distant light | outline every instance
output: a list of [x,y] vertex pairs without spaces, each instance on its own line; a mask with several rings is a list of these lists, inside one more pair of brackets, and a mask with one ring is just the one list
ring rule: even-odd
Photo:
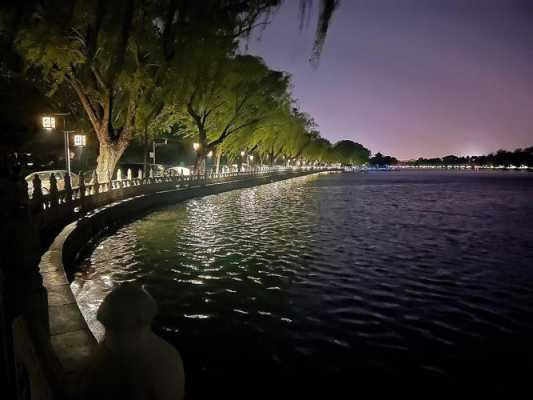
[[209,151],[207,155],[208,157],[212,157],[213,153],[212,151]]
[[43,118],[42,116],[42,127],[45,129],[55,129],[56,126],[55,121],[55,117],[48,116],[44,116]]
[[200,144],[195,142],[194,144],[193,142],[193,148],[196,152],[200,147]]
[[245,152],[243,151],[242,150],[240,154],[242,158],[243,157],[245,156]]
[[252,155],[250,155],[249,158],[251,160],[253,160],[254,156]]

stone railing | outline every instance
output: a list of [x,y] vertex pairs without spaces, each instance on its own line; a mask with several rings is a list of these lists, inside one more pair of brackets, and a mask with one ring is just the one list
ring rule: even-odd
[[[70,288],[69,276],[73,273],[78,257],[92,241],[113,226],[117,226],[134,217],[158,207],[171,204],[195,197],[224,192],[337,169],[317,167],[301,167],[297,168],[265,168],[247,172],[190,176],[177,175],[173,176],[141,178],[118,179],[109,183],[95,183],[72,188],[68,176],[64,183],[64,189],[59,191],[54,177],[50,178],[50,192],[43,195],[40,179],[34,179],[32,197],[28,196],[27,183],[17,180],[5,194],[12,194],[20,200],[14,209],[4,209],[8,220],[12,219],[14,224],[5,226],[4,235],[12,249],[12,270],[22,276],[10,279],[13,292],[24,300],[16,301],[22,305],[17,317],[12,324],[12,334],[16,375],[16,397],[20,399],[79,399],[82,380],[90,363],[87,357],[98,346],[82,315]],[[55,237],[43,255],[35,248],[39,237]]]
[[49,178],[48,193],[44,194],[42,182],[37,174],[31,184],[32,188],[28,192],[27,200],[35,224],[39,231],[55,230],[74,219],[82,212],[89,211],[113,202],[140,195],[166,190],[182,189],[226,182],[233,180],[240,180],[262,176],[296,173],[307,171],[314,171],[318,172],[329,169],[325,167],[312,167],[262,167],[250,171],[222,173],[210,173],[199,175],[188,175],[178,174],[163,176],[143,178],[140,170],[137,178],[132,178],[131,170],[128,170],[126,179],[120,179],[122,173],[117,173],[118,179],[102,183],[94,176],[91,184],[86,184],[82,175],[79,186],[73,188],[68,173],[62,183],[63,189],[59,191],[57,179],[52,172]]

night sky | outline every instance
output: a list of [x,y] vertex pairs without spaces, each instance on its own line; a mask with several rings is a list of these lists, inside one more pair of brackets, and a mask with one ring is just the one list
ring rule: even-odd
[[302,32],[299,28],[298,1],[289,0],[279,9],[258,41],[255,34],[249,41],[249,52],[263,57],[271,68],[287,71],[293,75],[294,94],[302,108],[313,116],[319,124],[322,135],[333,141],[348,139],[358,141],[375,152],[380,151],[403,159],[438,156],[488,153],[502,148],[511,149],[533,145],[533,0],[344,0],[334,16],[318,69],[313,68],[308,61],[312,47],[319,1],[315,1],[312,18]]

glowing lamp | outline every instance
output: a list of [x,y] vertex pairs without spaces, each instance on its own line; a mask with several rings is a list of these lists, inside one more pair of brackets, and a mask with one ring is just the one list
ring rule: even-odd
[[55,129],[56,126],[55,121],[55,117],[49,116],[45,116],[43,117],[42,118],[42,127],[45,129]]
[[74,135],[74,145],[77,146],[86,146],[86,135]]

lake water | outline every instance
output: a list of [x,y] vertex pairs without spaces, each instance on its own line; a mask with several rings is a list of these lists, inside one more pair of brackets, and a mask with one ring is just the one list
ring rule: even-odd
[[102,330],[94,320],[95,309],[108,291],[124,281],[145,285],[161,308],[154,329],[182,352],[186,368],[188,398],[254,398],[273,393],[329,394],[347,387],[354,391],[432,393],[487,393],[519,391],[533,377],[533,173],[489,172],[404,171],[311,176],[195,199],[151,213],[102,239],[80,267],[71,287],[96,334]]

